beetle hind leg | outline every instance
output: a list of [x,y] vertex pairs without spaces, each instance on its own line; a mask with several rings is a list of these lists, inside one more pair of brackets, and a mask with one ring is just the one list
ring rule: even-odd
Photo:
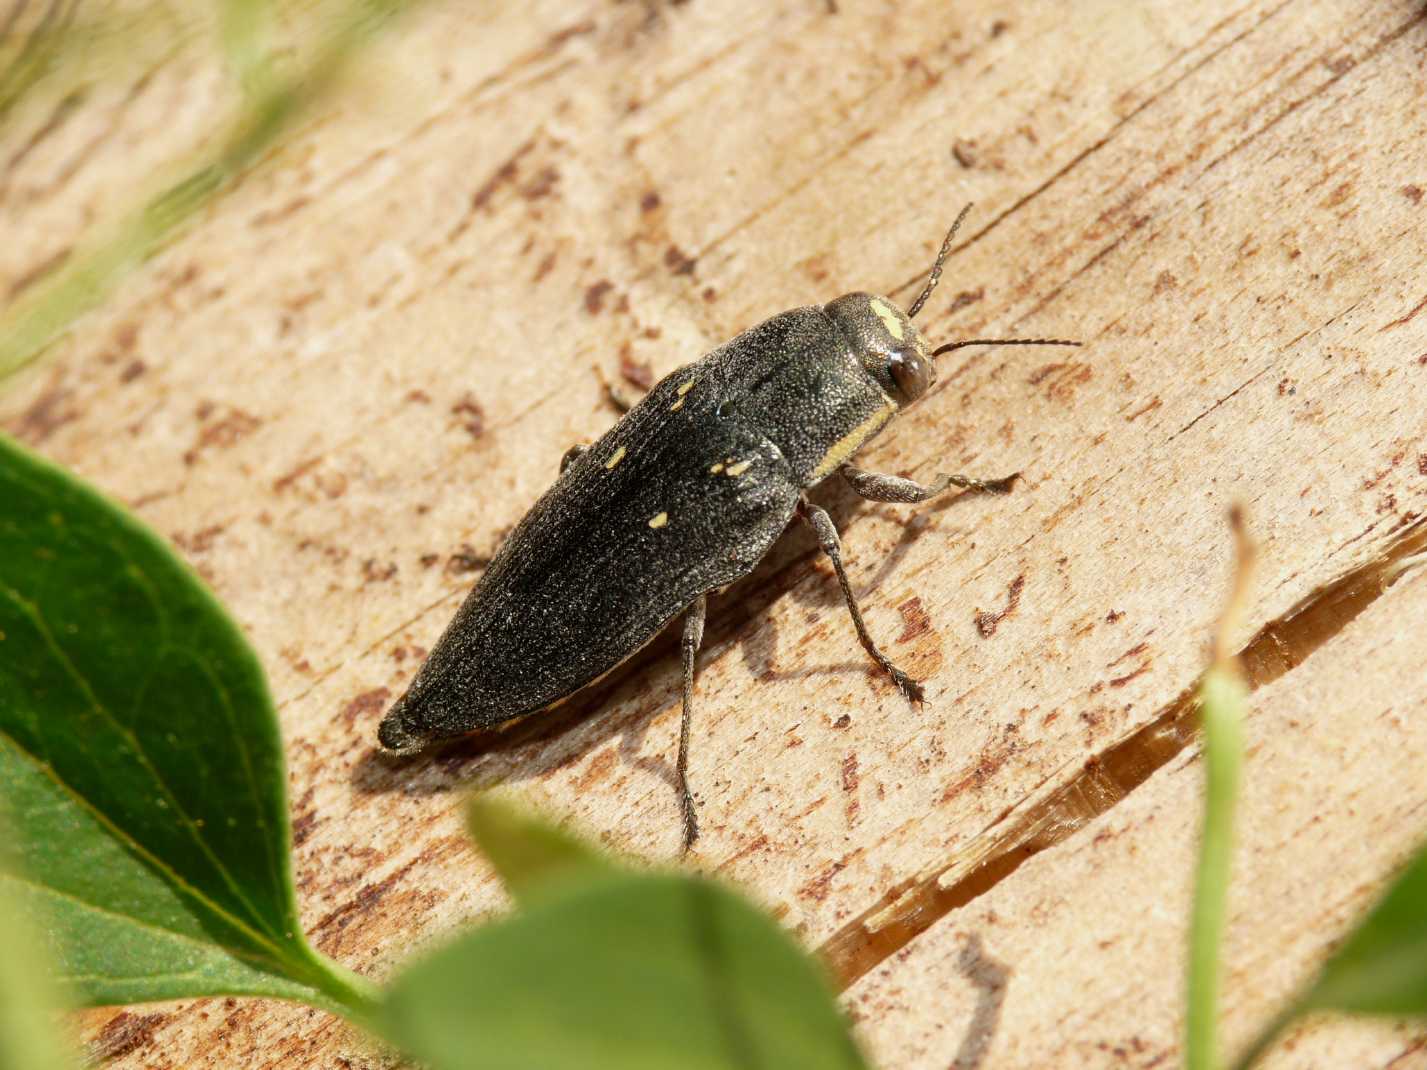
[[590,448],[588,445],[580,444],[576,444],[571,446],[562,457],[559,467],[559,471],[562,475],[571,463]]
[[800,502],[799,513],[813,528],[821,548],[833,564],[843,596],[862,646],[873,660],[891,677],[904,697],[910,702],[922,702],[924,698],[923,686],[894,664],[876,645],[867,630],[853,593],[842,561],[839,537],[832,519],[825,510],[804,499]]
[[676,769],[683,826],[683,851],[687,852],[699,836],[694,800],[688,785],[687,774],[688,747],[691,727],[694,676],[697,654],[702,641],[707,605],[706,595],[700,595],[687,611],[682,640],[683,688],[679,745]]
[[845,464],[840,470],[841,475],[857,494],[869,500],[896,503],[918,503],[937,496],[952,486],[981,493],[1005,494],[1009,492],[1020,474],[1016,473],[999,479],[983,480],[959,475],[939,474],[934,482],[925,485],[900,477],[870,472]]

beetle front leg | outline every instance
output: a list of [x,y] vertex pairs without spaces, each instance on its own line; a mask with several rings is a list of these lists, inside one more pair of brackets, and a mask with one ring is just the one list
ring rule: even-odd
[[845,464],[839,472],[856,493],[869,500],[896,503],[915,503],[925,501],[941,493],[952,486],[979,492],[999,494],[1008,493],[1014,483],[1019,477],[1019,473],[993,480],[982,480],[958,475],[940,474],[932,484],[925,485],[900,477],[870,472]]
[[683,851],[687,852],[699,835],[694,802],[687,780],[688,748],[690,734],[696,657],[702,641],[707,605],[706,595],[700,595],[687,611],[682,639],[683,671],[683,692],[679,747],[676,767],[683,824]]
[[832,519],[825,510],[804,499],[799,503],[799,513],[813,528],[821,548],[829,557],[833,565],[846,603],[862,646],[867,652],[891,677],[907,701],[920,702],[925,698],[922,687],[882,653],[868,633],[846,574],[840,551],[840,540]]

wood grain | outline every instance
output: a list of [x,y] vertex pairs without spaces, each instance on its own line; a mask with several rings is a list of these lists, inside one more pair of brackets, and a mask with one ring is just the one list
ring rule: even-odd
[[[1415,533],[1427,500],[1427,341],[1422,90],[1427,21],[1420,3],[1301,0],[1233,4],[1013,3],[701,3],[534,3],[482,12],[434,6],[386,40],[354,83],[0,398],[3,426],[116,495],[180,547],[247,629],[271,675],[288,744],[302,915],[320,947],[362,972],[384,977],[411,948],[506,905],[456,819],[466,785],[499,783],[626,851],[661,862],[675,855],[679,826],[670,777],[679,710],[672,636],[552,722],[398,766],[373,754],[374,727],[503,535],[552,479],[563,451],[609,426],[600,377],[668,372],[768,314],[862,288],[910,300],[954,211],[978,203],[940,291],[920,320],[934,340],[995,334],[1079,337],[1085,349],[965,351],[859,464],[905,475],[1023,473],[1013,495],[893,508],[826,489],[870,627],[927,686],[929,704],[913,710],[864,662],[827,566],[801,531],[711,610],[690,767],[705,834],[694,863],[744,886],[814,947],[852,940],[920,880],[975,861],[1012,819],[1162,714],[1197,678],[1228,576],[1227,504],[1242,500],[1263,550],[1259,589],[1241,641]],[[188,152],[196,116],[223,101],[214,72],[184,55],[84,104],[3,170],[1,292],[42,265],[108,203],[100,192],[131,177],[128,143]],[[1095,867],[1094,822],[942,919],[894,954],[926,966],[864,960],[850,998],[869,1044],[893,1066],[947,1065],[976,994],[939,988],[993,898],[1049,903],[1061,867]],[[1070,941],[1024,961],[993,951],[1012,977],[998,1035],[975,1066],[1025,1066],[1054,1051],[1087,1065],[1150,1065],[1096,1043],[1141,1034],[1166,1052],[1176,1037],[1179,904],[1164,910],[1164,935],[1119,967],[1157,1000],[1067,1015],[1093,962]],[[358,1065],[375,1056],[323,1014],[259,1002],[211,1001],[91,1016],[95,1035],[126,1038],[118,1067]],[[1109,807],[1108,824],[1175,808],[1122,862],[1173,887],[1188,874],[1195,780],[1167,769]],[[1314,819],[1324,843],[1353,844],[1427,799],[1421,777],[1383,777],[1363,788],[1385,806],[1322,811],[1312,791],[1285,797],[1284,829]],[[1372,672],[1422,703],[1384,633],[1324,668],[1316,657],[1272,685],[1286,708]],[[1371,892],[1407,838],[1342,861],[1315,917],[1334,920]],[[1265,929],[1264,962],[1301,970],[1325,939],[1286,924]],[[1406,1033],[1334,1026],[1364,1065],[1387,1065]],[[1299,867],[1303,843],[1282,833],[1254,857],[1268,869]],[[1298,774],[1336,783],[1338,762],[1322,752]],[[1371,730],[1368,702],[1341,722]],[[1024,923],[1028,947],[1051,918]]]
[[[1072,840],[1047,851],[863,978],[846,994],[871,1049],[883,1066],[1182,1066],[1182,994],[1188,913],[1203,771],[1200,755],[1188,752]],[[1427,625],[1427,577],[1420,574],[1391,589],[1302,666],[1256,695],[1248,730],[1225,958],[1224,1040],[1231,1047],[1242,1046],[1300,986],[1354,919],[1374,903],[1382,882],[1420,844],[1425,802],[1416,792],[1382,791],[1380,785],[1412,782],[1427,756],[1427,685],[1419,672],[1422,628]],[[1289,1032],[1264,1067],[1419,1066],[1427,1057],[1427,1028],[1317,1021]],[[936,1013],[928,1014],[928,994],[935,994]],[[1343,835],[1349,821],[1359,835]]]

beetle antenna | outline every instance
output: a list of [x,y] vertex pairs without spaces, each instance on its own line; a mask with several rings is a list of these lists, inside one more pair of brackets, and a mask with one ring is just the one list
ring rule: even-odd
[[907,313],[908,319],[914,318],[924,305],[939,282],[945,261],[948,257],[953,239],[966,216],[974,204],[968,203],[957,216],[946,236],[938,253],[926,285]]
[[964,347],[976,345],[1038,345],[1079,347],[1083,343],[1076,341],[1053,339],[972,339],[947,344],[932,351],[931,356],[935,357],[947,352]]

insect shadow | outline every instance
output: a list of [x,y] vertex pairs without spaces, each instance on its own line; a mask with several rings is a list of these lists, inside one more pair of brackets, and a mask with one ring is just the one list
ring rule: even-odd
[[[358,760],[350,780],[359,793],[426,796],[547,778],[618,735],[620,760],[678,787],[675,764],[664,756],[640,754],[645,734],[656,717],[679,702],[681,681],[679,661],[680,623],[676,619],[646,647],[603,678],[553,708],[495,728],[464,735],[412,757],[393,757],[373,747]],[[799,679],[852,673],[867,678],[869,688],[879,691],[875,666],[867,665],[851,627],[841,616],[842,600],[833,576],[818,576],[820,582],[805,582],[823,555],[807,526],[794,522],[753,572],[711,600],[705,649],[735,642],[749,671],[758,679]],[[830,613],[835,629],[846,625],[848,658],[793,670],[778,670],[778,630],[768,614],[775,602],[788,595],[815,614]],[[968,496],[964,493],[933,504],[911,517],[889,509],[884,514],[902,523],[902,533],[890,552],[882,554],[878,571],[858,585],[860,591],[875,591],[890,578],[926,523],[926,512],[939,512]],[[836,480],[815,493],[842,531],[861,513],[883,513]],[[652,673],[659,679],[632,708],[608,709]]]
[[960,1045],[950,1065],[951,1070],[976,1070],[983,1065],[999,1023],[1011,971],[1006,965],[988,954],[979,934],[973,932],[967,938],[957,960],[957,969],[978,991],[977,1003]]
[[[896,525],[900,531],[890,549],[866,547],[865,556],[876,555],[879,565],[873,574],[854,580],[854,590],[860,598],[870,600],[888,583],[893,581],[904,558],[911,548],[935,523],[934,517],[972,498],[984,496],[984,492],[968,490],[956,495],[943,495],[913,512],[868,502],[840,481],[830,481],[815,492],[819,502],[834,518],[840,531],[850,530],[852,520],[863,514],[875,515]],[[846,662],[808,667],[792,672],[778,672],[773,667],[776,662],[775,638],[761,636],[756,648],[745,645],[746,663],[751,671],[765,679],[794,679],[854,671],[865,673],[871,681],[883,679],[874,666],[853,655]],[[799,605],[819,613],[827,608],[840,616],[844,604],[834,580],[830,573],[820,578],[824,582],[790,584],[789,593]],[[856,561],[862,556],[853,537],[845,541],[844,548],[853,570],[857,571]],[[806,555],[810,567],[823,557],[810,537],[804,540],[812,552]],[[756,662],[746,660],[750,649],[757,649],[760,660]],[[1020,478],[1018,473],[1003,479],[1008,488]],[[759,631],[775,634],[770,623]]]

